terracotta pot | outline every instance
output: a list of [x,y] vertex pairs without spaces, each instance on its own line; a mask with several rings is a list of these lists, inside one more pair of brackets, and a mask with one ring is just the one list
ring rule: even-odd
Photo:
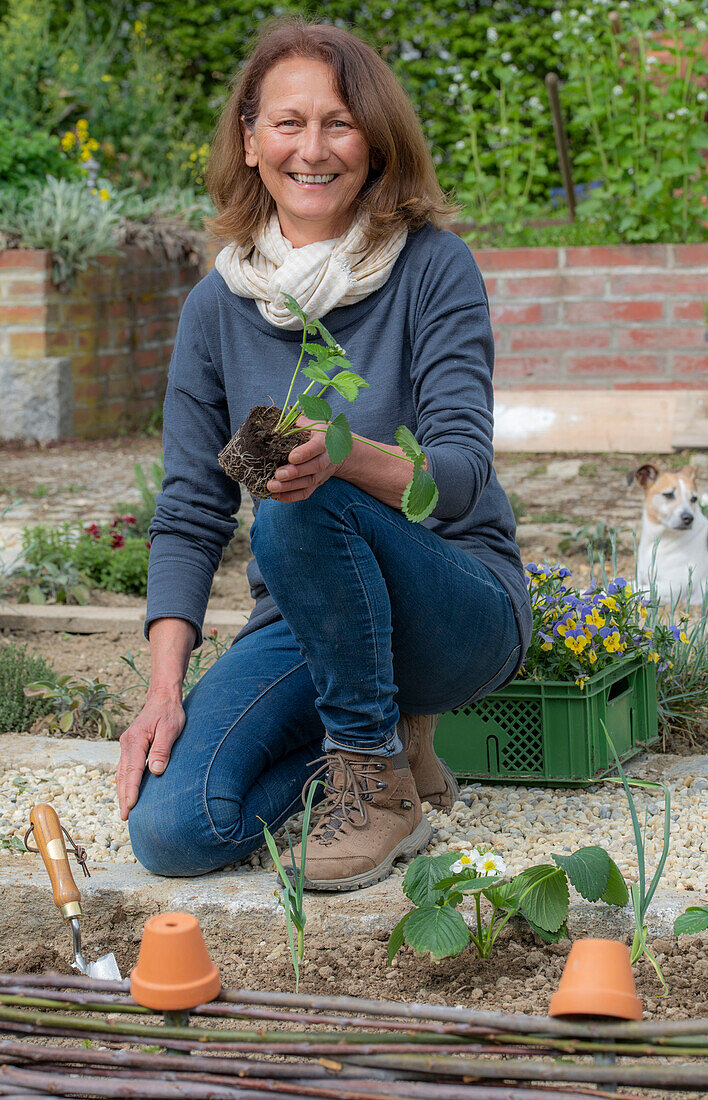
[[617,941],[601,939],[583,939],[575,942],[571,949],[556,993],[552,997],[549,1012],[550,1016],[577,1015],[608,1016],[639,1021],[642,1017],[642,1004],[637,996],[628,947]]
[[169,912],[151,917],[145,924],[137,965],[131,972],[131,996],[141,1005],[163,1011],[188,1009],[210,1001],[219,994],[221,985],[218,969],[209,957],[198,920],[190,914],[181,912]]

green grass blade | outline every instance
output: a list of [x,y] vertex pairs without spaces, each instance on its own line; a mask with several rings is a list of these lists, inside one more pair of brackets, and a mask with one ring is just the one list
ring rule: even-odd
[[[301,851],[301,862],[298,875],[297,894],[299,904],[301,904],[304,887],[306,857],[307,835],[309,828],[312,807],[317,787],[321,785],[321,781],[317,780],[310,784],[304,810],[303,819]],[[293,867],[295,866],[293,859]]]
[[615,760],[619,775],[625,790],[633,826],[637,856],[639,883],[641,919],[643,920],[645,901],[645,855],[641,832],[635,805],[627,778],[612,740],[604,723],[601,724]]
[[670,839],[670,819],[671,801],[669,788],[664,784],[660,784],[664,791],[664,832],[661,856],[655,872],[647,892],[645,903],[645,910],[649,906],[657,888],[668,856]]

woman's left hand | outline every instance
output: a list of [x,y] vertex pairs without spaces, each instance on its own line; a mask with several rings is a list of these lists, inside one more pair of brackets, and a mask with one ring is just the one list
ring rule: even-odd
[[[324,431],[312,431],[309,441],[297,445],[290,453],[288,465],[279,467],[276,471],[275,479],[267,481],[267,488],[271,495],[272,499],[286,503],[299,501],[309,498],[317,487],[336,474],[343,464],[332,464],[326,449]],[[313,424],[323,427],[321,422],[312,421],[303,415],[299,415],[295,425],[301,428],[308,428]]]

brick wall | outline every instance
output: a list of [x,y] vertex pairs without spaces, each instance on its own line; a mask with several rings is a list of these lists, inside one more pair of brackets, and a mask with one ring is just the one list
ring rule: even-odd
[[692,244],[478,250],[475,255],[488,289],[496,350],[495,389],[495,444],[499,450],[571,450],[668,452],[681,447],[708,447],[708,243]]
[[181,307],[187,294],[200,277],[198,268],[155,257],[135,247],[124,247],[120,256],[102,256],[100,266],[79,274],[71,291],[60,291],[51,280],[51,254],[40,250],[8,250],[0,252],[0,379],[3,397],[0,413],[0,439],[36,439],[40,441],[71,436],[92,437],[142,425],[162,403],[169,361]]
[[[704,244],[481,250],[474,253],[488,287],[496,346],[496,444],[499,449],[667,451],[680,446],[708,446],[708,350],[705,306],[708,301],[708,243]],[[156,259],[134,248],[125,248],[123,257],[106,257],[98,272],[79,276],[74,290],[63,294],[52,285],[48,252],[11,250],[0,253],[0,439],[107,435],[119,428],[138,426],[160,405],[179,312],[190,287],[211,268],[222,242],[208,239],[203,270]]]

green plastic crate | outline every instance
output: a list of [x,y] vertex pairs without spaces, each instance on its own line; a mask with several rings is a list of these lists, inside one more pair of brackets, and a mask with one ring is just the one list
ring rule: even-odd
[[442,715],[435,736],[435,750],[458,776],[476,780],[539,785],[580,786],[613,772],[614,763],[600,722],[604,722],[622,761],[630,758],[658,739],[658,727],[655,665],[646,663],[641,657],[605,669],[589,679],[582,691],[572,682],[517,680],[479,701]]

